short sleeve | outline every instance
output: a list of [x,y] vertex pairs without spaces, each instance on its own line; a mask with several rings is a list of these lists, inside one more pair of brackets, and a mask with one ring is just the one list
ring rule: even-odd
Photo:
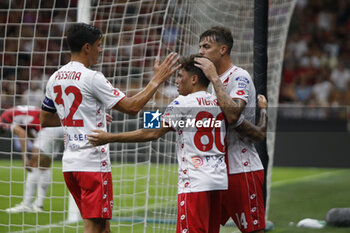
[[164,126],[162,127],[171,127],[174,131],[178,131],[179,130],[177,122],[182,119],[181,104],[179,98],[177,98],[170,103],[165,110],[163,116],[162,114],[162,119]]
[[249,74],[245,75],[242,75],[235,77],[230,78],[229,84],[228,89],[229,87],[229,94],[232,99],[241,99],[247,103],[248,103],[249,91],[249,84],[250,86],[252,81],[250,78]]
[[93,93],[99,101],[103,103],[106,107],[106,108],[111,109],[120,101],[125,97],[125,94],[117,88],[114,88],[110,82],[106,79],[102,73],[98,72],[95,75],[92,80],[91,87]]

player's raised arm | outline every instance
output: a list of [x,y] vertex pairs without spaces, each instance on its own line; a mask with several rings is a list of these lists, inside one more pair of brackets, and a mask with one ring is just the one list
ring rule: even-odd
[[151,80],[148,84],[142,91],[135,95],[131,97],[126,97],[113,107],[117,110],[127,114],[136,115],[143,107],[152,97],[156,91],[158,87],[178,69],[182,65],[175,65],[179,59],[177,53],[170,53],[163,62],[159,66],[159,62],[158,57],[155,61],[154,69],[155,73],[154,77]]
[[254,125],[249,122],[249,121],[245,120],[237,127],[234,129],[242,136],[244,136],[249,138],[255,141],[262,141],[264,140],[266,136],[267,124],[267,112],[268,103],[264,95],[259,94],[258,97],[258,105],[260,109],[260,116],[258,125]]
[[261,113],[258,126],[254,125],[246,120],[242,120],[245,118],[241,114],[245,107],[245,101],[238,99],[232,99],[226,91],[216,71],[214,64],[207,58],[195,58],[196,63],[195,66],[201,68],[206,76],[212,83],[216,93],[219,105],[224,114],[228,124],[240,124],[235,129],[240,135],[248,137],[255,141],[263,141],[266,136],[266,131],[267,123],[266,116],[267,100],[263,95],[259,95],[259,108],[264,109]]
[[224,114],[226,119],[229,124],[235,124],[240,118],[240,116],[245,107],[245,101],[238,99],[233,100],[227,92],[221,81],[214,64],[206,57],[198,57],[194,59],[196,62],[195,66],[201,69],[206,76],[211,82],[215,90],[219,105],[221,109]]
[[171,128],[163,127],[159,128],[161,129],[141,129],[134,131],[127,132],[115,134],[105,132],[101,130],[93,130],[94,134],[88,134],[88,139],[90,143],[94,146],[98,146],[103,145],[108,143],[117,142],[123,143],[130,142],[145,142],[155,140],[157,139],[169,131],[171,131]]

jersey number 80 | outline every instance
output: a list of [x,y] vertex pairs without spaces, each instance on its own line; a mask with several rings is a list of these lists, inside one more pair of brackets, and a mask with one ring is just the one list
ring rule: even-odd
[[[213,147],[214,142],[216,144],[215,145],[220,152],[225,152],[225,147],[221,142],[221,127],[215,127],[211,125],[208,127],[197,127],[197,125],[196,124],[197,131],[194,136],[194,143],[198,150],[205,152],[211,150]],[[196,121],[200,121],[204,119],[214,119],[213,115],[211,113],[204,111],[202,111],[198,113],[196,117]],[[218,114],[215,120],[220,121],[224,120],[224,114],[221,112],[222,113]],[[201,140],[203,136],[206,136],[208,140],[208,144],[203,144],[202,140]],[[213,128],[214,130],[214,135],[213,132]]]

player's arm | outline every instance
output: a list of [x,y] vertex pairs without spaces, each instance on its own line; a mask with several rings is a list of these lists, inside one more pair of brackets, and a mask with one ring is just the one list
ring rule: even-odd
[[[54,103],[53,100],[46,95],[43,101],[41,108],[40,117],[40,123],[42,127],[54,127],[61,126],[60,118],[59,117]],[[47,92],[46,94],[48,93],[48,89]]]
[[61,124],[60,119],[57,113],[49,112],[45,110],[42,109],[40,113],[40,122],[42,127],[54,127],[61,126]]
[[154,77],[151,80],[148,84],[142,91],[135,95],[131,97],[125,97],[112,108],[131,115],[136,115],[152,97],[156,91],[158,87],[178,69],[180,65],[175,66],[179,58],[177,53],[170,53],[163,62],[159,66],[159,62],[158,57],[155,61],[154,69],[155,73]]
[[246,104],[243,100],[239,99],[232,99],[226,91],[222,83],[214,65],[208,58],[195,58],[196,63],[195,66],[201,69],[206,76],[211,82],[214,88],[219,105],[221,109],[224,114],[228,124],[235,124],[239,119],[244,109]]
[[27,133],[25,129],[18,125],[14,124],[12,126],[12,130],[15,135],[17,135],[21,145],[22,158],[25,168],[30,171],[30,162],[27,155],[27,149],[26,151],[27,145],[26,144]]
[[141,129],[134,131],[127,132],[115,134],[105,132],[101,130],[94,130],[92,131],[96,134],[88,134],[88,139],[90,143],[94,146],[98,146],[103,145],[108,143],[117,142],[123,143],[130,142],[143,142],[152,141],[157,139],[162,136],[166,133],[171,130],[171,128],[163,127],[162,127],[158,129]]
[[264,140],[266,136],[267,124],[267,110],[268,104],[266,98],[262,95],[258,95],[258,104],[260,111],[260,116],[258,124],[256,126],[249,122],[249,121],[245,120],[237,127],[234,129],[242,136],[247,137],[255,141],[262,141]]

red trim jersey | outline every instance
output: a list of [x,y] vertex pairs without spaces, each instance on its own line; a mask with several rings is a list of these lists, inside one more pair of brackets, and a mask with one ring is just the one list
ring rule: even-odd
[[[233,125],[228,128],[227,140],[228,162],[229,174],[233,174],[252,171],[263,170],[263,166],[260,159],[253,142],[250,139],[242,137],[235,131]],[[246,104],[245,108],[242,113],[245,119],[255,124],[256,93],[254,84],[248,72],[245,70],[236,66],[234,66],[221,75],[220,78],[227,92],[231,97],[233,99],[242,99]],[[215,95],[215,90],[213,90],[213,94]]]
[[20,105],[6,110],[2,113],[0,119],[0,123],[1,127],[8,129],[10,129],[12,124],[15,124],[23,127],[27,127],[36,130],[37,132],[40,131],[40,108],[32,106],[22,106]]
[[205,91],[200,91],[184,96],[180,96],[173,101],[166,109],[162,117],[164,123],[164,127],[172,127],[177,133],[177,154],[179,167],[178,170],[178,194],[215,190],[222,190],[227,189],[227,172],[225,160],[226,146],[225,148],[226,126],[223,113],[217,103],[216,97]]
[[109,145],[94,147],[87,141],[87,134],[91,134],[93,129],[100,129],[106,131],[106,117],[105,108],[110,109],[114,107],[117,103],[126,96],[118,89],[113,87],[110,82],[106,79],[102,73],[86,68],[82,63],[74,61],[68,63],[53,74],[49,80],[46,89],[46,96],[42,108],[47,111],[57,112],[61,120],[65,133],[65,149],[62,160],[63,168],[63,172],[78,171],[105,172],[110,172]]

